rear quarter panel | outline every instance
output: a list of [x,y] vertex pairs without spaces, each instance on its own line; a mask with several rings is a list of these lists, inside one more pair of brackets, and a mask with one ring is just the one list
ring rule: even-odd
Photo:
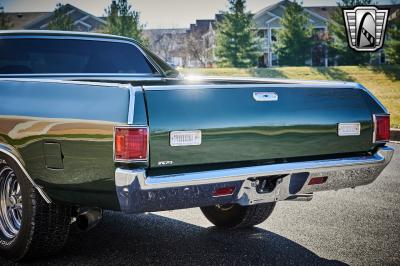
[[[113,209],[118,208],[114,185],[113,136],[114,125],[127,123],[129,101],[129,87],[106,84],[28,80],[0,80],[0,142],[14,147],[22,158],[28,172],[36,183],[43,186],[52,200],[98,206]],[[48,166],[61,158],[61,165]],[[46,144],[58,144],[49,146]]]

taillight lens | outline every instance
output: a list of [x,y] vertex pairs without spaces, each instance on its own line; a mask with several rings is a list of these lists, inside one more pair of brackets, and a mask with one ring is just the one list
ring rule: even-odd
[[390,115],[384,114],[382,115],[374,115],[374,142],[388,142],[390,138]]
[[114,156],[115,161],[147,161],[148,145],[148,129],[145,127],[115,127],[114,148]]

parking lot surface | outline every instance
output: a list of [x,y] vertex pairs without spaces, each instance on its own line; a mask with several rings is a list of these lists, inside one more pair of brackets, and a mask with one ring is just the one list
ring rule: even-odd
[[[212,226],[203,216],[198,208],[137,215],[126,215],[114,212],[106,212],[102,221],[95,229],[85,233],[73,234],[63,252],[57,256],[46,260],[34,261],[39,264],[74,265],[82,264],[91,265],[118,264],[156,265],[276,265],[300,265],[342,265],[346,264],[357,265],[389,264],[400,265],[400,144],[390,144],[397,150],[392,162],[375,182],[367,186],[330,192],[323,192],[316,194],[311,202],[279,202],[272,216],[265,222],[253,229],[234,231],[221,231]],[[0,264],[11,264],[8,262],[0,259]]]

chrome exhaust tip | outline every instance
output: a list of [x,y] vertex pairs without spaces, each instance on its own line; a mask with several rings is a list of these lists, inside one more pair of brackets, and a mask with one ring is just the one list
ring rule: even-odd
[[313,193],[308,193],[310,194],[300,194],[292,195],[285,199],[285,200],[292,201],[311,201],[313,197]]

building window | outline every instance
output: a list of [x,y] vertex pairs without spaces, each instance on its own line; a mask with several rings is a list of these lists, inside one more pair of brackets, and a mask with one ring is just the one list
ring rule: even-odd
[[277,54],[273,53],[271,55],[271,60],[272,66],[277,66],[279,65],[278,56]]
[[271,29],[271,40],[272,42],[276,42],[277,41],[277,37],[279,30],[277,29]]

